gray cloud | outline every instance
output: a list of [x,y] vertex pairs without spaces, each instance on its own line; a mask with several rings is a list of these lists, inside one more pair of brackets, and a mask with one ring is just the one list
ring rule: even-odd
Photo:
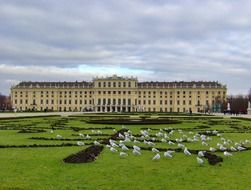
[[64,0],[60,1],[48,0],[35,1],[31,0],[16,0],[0,1],[0,79],[4,82],[0,83],[0,92],[8,94],[10,85],[23,80],[53,80],[57,81],[72,80],[88,80],[97,75],[107,75],[116,73],[124,75],[137,75],[140,80],[159,80],[163,81],[186,80],[217,80],[228,85],[230,93],[246,93],[250,87],[248,83],[251,71],[251,2],[247,0],[233,1],[226,0],[216,1],[211,0],[203,1],[195,0],[161,1],[146,0],[130,1],[124,0],[86,1],[80,0],[70,1]]

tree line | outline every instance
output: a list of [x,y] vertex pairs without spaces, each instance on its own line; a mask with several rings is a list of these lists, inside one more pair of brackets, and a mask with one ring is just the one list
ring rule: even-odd
[[1,111],[10,110],[12,109],[11,100],[10,96],[6,96],[0,93],[0,109]]

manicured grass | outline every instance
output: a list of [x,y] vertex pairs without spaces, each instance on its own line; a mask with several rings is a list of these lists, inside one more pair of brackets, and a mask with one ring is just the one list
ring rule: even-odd
[[[251,188],[250,184],[251,170],[251,151],[234,152],[232,157],[224,157],[222,151],[215,154],[222,156],[224,161],[214,166],[208,164],[205,159],[205,166],[198,166],[196,159],[196,155],[186,156],[183,152],[175,153],[173,158],[164,158],[161,151],[161,159],[156,161],[151,160],[155,153],[148,151],[142,151],[142,156],[134,156],[130,150],[127,158],[120,158],[118,153],[113,153],[106,147],[94,162],[82,164],[67,164],[63,162],[64,158],[89,146],[75,146],[73,147],[19,148],[4,148],[0,149],[0,189],[57,189],[86,189],[90,190],[99,189],[141,189],[154,189],[158,190],[165,189],[181,189],[192,190],[201,189],[205,190],[214,189],[227,189],[247,190]],[[38,128],[45,129],[47,132],[37,133],[16,133],[20,130],[14,130],[8,129],[0,130],[0,145],[60,144],[64,142],[77,143],[73,139],[80,138],[77,134],[94,134],[92,129],[76,131],[73,131],[71,127],[77,127],[81,129],[89,128],[112,127],[117,130],[121,129],[121,125],[86,124],[81,117],[71,117],[67,119],[59,117],[43,118],[0,120],[0,129],[8,124],[8,127],[15,126],[21,128]],[[152,128],[149,133],[154,136],[160,129],[173,128],[176,132],[169,138],[174,140],[184,135],[191,137],[198,132],[204,132],[208,130],[222,130],[222,137],[226,139],[231,139],[233,143],[248,139],[251,140],[251,132],[248,128],[245,133],[239,133],[239,129],[231,128],[232,125],[237,125],[243,128],[251,126],[251,121],[243,120],[229,119],[216,119],[220,121],[216,124],[209,123],[208,119],[200,119],[190,120],[182,119],[182,123],[178,124],[146,125],[134,125],[124,126],[132,131],[133,134],[139,134],[142,128]],[[220,137],[215,136],[211,136],[212,140],[208,142],[210,146],[204,146],[199,142],[183,143],[188,149],[201,150],[208,150],[211,145],[215,148],[217,143],[221,142]],[[41,137],[56,138],[57,133],[64,138],[69,138],[73,141],[55,140],[38,140],[30,139],[30,137]],[[157,142],[155,147],[160,148],[177,148],[177,145],[168,145],[167,143]],[[51,124],[60,122],[65,125],[55,127],[54,133],[51,133]],[[115,133],[113,129],[99,129],[105,134],[111,134]],[[101,136],[93,136],[90,140],[83,139],[84,143],[92,142]],[[142,141],[138,146],[147,147]],[[206,126],[210,128],[198,128],[198,126]],[[181,134],[175,129],[183,129]],[[125,145],[134,145],[131,141]],[[157,141],[162,139],[156,137]],[[251,146],[251,143],[245,146]]]

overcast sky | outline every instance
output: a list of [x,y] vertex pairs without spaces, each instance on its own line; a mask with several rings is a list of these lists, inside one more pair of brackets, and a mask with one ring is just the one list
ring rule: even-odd
[[140,81],[178,81],[182,80],[187,81],[195,80],[218,81],[228,86],[228,94],[236,94],[241,93],[246,94],[251,86],[251,1],[237,0],[202,0],[193,1],[185,0],[109,0],[73,0],[0,0],[0,93],[9,94],[11,85],[16,84],[21,81],[89,81],[95,76],[106,76],[115,74],[126,76],[137,76]]

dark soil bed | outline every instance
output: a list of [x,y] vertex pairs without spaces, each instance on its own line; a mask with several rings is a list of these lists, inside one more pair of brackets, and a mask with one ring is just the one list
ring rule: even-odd
[[62,160],[66,163],[84,163],[93,162],[99,154],[100,154],[104,147],[99,145],[93,145],[75,154],[73,154]]

